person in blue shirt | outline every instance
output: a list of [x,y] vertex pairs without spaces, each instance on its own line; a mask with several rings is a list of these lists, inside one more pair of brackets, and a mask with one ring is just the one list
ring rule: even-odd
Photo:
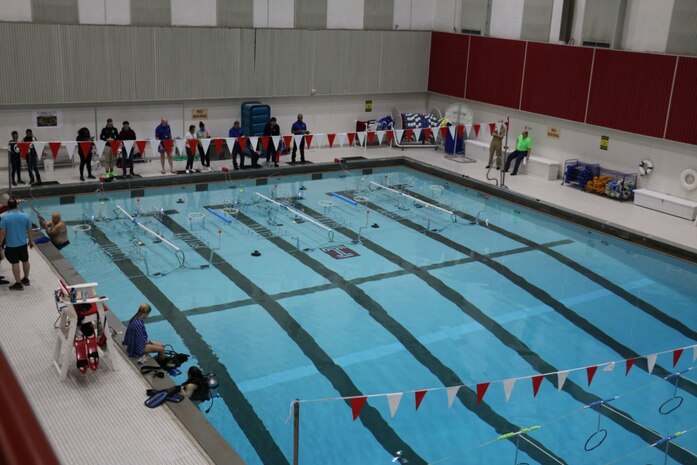
[[[297,115],[297,120],[292,126],[291,131],[293,135],[300,134],[304,135],[309,134],[306,125],[303,121],[303,117],[302,113]],[[304,150],[305,148],[305,138],[303,137],[300,144],[300,153],[301,163],[305,162]],[[294,140],[291,158],[291,163],[295,163],[296,159],[297,145]]]
[[[244,167],[244,155],[242,152],[238,142],[236,140],[231,153],[233,164],[234,170],[243,169]],[[229,131],[229,138],[236,138],[244,136],[244,132],[240,125],[240,121],[234,121],[233,126]],[[238,166],[237,159],[238,154],[240,159],[239,165]]]
[[[168,118],[162,118],[160,125],[157,126],[155,132],[155,136],[157,140],[167,140],[172,139],[171,129],[168,123]],[[159,144],[158,149],[161,159],[161,174],[165,174],[165,166],[164,162],[166,151],[162,144]],[[171,173],[175,173],[173,166],[173,159],[171,151],[167,155],[169,165]]]
[[265,126],[263,134],[264,136],[268,136],[270,139],[268,143],[267,158],[267,163],[273,162],[275,167],[279,167],[279,163],[278,165],[280,151],[275,145],[273,141],[273,136],[280,136],[280,128],[275,117],[271,117],[269,121]]
[[123,344],[127,346],[127,352],[129,357],[138,358],[147,353],[156,353],[158,362],[163,361],[165,357],[165,349],[164,345],[158,342],[154,342],[149,340],[146,329],[143,322],[147,318],[151,311],[150,305],[145,303],[140,305],[136,313],[129,321],[123,340]]
[[[32,227],[30,219],[25,213],[21,212],[17,209],[17,202],[14,198],[7,201],[8,212],[0,219],[0,243],[5,240],[5,256],[12,266],[12,271],[16,282],[8,288],[12,290],[23,290],[24,286],[30,286],[29,274],[30,268],[27,245],[32,249],[34,245],[32,238]],[[20,275],[19,262],[22,262],[24,277],[20,281]]]

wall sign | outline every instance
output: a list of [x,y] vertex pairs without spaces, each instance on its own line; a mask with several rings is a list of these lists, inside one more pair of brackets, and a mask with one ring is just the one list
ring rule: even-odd
[[560,128],[548,127],[547,131],[547,136],[550,138],[560,139]]
[[603,150],[607,151],[608,150],[609,140],[609,136],[601,136],[600,145],[600,149]]
[[372,100],[366,100],[365,103],[365,112],[372,112]]
[[206,108],[198,108],[196,109],[192,109],[191,114],[192,112],[192,119],[196,120],[203,119],[207,119],[208,117],[208,109]]
[[38,110],[33,112],[33,120],[32,124],[39,128],[56,127],[60,127],[62,124],[62,111],[56,110]]

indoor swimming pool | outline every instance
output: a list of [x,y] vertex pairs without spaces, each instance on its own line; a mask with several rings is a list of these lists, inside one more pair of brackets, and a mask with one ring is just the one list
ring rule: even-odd
[[150,337],[192,355],[189,362],[217,375],[219,397],[206,417],[249,465],[293,463],[293,401],[299,414],[299,464],[575,464],[579,465],[697,463],[697,369],[696,264],[669,257],[406,167],[384,167],[33,200],[30,204],[45,217],[58,210],[68,225],[70,245],[61,252],[86,281],[98,281],[100,293],[109,296],[109,309],[124,322],[146,301],[154,308],[146,324]]

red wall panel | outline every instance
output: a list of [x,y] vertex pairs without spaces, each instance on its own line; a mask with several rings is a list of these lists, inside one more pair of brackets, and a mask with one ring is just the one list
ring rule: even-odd
[[526,42],[522,41],[473,36],[471,40],[466,91],[466,98],[493,104],[519,109],[521,85]]
[[596,50],[593,71],[587,118],[586,123],[657,137],[663,137],[676,60],[674,56],[607,50]]
[[678,65],[668,120],[667,132],[665,138],[673,140],[693,144],[697,144],[697,58],[679,57]]
[[521,109],[527,111],[582,122],[584,122],[593,53],[592,48],[573,47],[530,42],[527,49]]
[[463,98],[464,94],[465,83],[467,68],[467,58],[469,39],[467,35],[438,32],[433,31],[431,38],[428,90],[430,91]]

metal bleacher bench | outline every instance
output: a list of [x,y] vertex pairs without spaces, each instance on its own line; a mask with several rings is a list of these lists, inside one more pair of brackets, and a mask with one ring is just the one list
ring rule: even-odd
[[[524,174],[529,174],[549,180],[554,180],[558,179],[561,167],[561,162],[536,155],[531,155],[528,161],[527,165],[521,164],[520,168],[520,172]],[[489,152],[489,143],[476,140],[465,140],[465,154],[470,158],[481,161],[485,164],[488,160]],[[501,163],[505,163],[504,159]]]

